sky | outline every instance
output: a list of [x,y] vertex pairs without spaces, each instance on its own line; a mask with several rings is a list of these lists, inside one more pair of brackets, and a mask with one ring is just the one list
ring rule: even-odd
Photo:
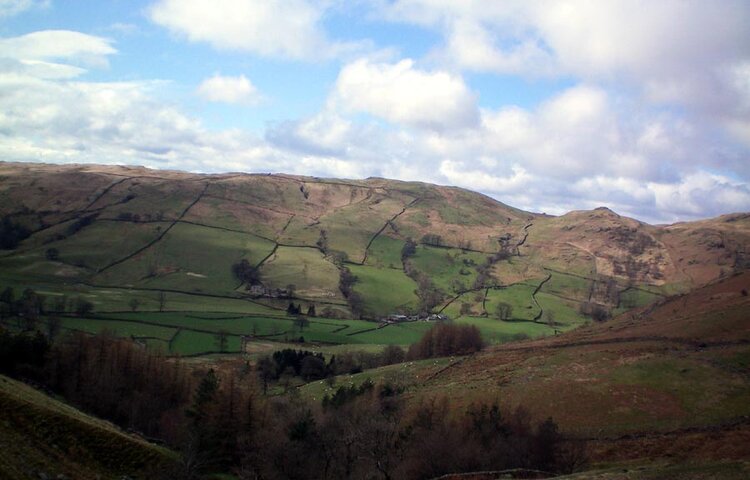
[[650,223],[685,221],[750,210],[750,3],[746,0],[274,0],[88,0],[0,0],[0,161],[124,164],[199,172],[273,172],[356,179],[373,176],[457,186],[478,191],[514,207],[551,214],[603,206]]

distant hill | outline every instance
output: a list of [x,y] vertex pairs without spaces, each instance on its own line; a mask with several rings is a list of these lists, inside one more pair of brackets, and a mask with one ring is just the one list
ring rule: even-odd
[[[750,214],[728,215],[711,220],[654,227],[604,209],[571,212],[559,217],[524,212],[477,193],[458,188],[374,178],[363,180],[337,180],[286,175],[238,174],[203,175],[134,167],[0,163],[0,213],[4,220],[3,232],[22,233],[13,248],[2,251],[0,284],[55,284],[123,287],[252,298],[275,309],[285,308],[287,295],[307,307],[327,308],[327,316],[380,318],[393,313],[442,312],[455,317],[494,317],[500,303],[513,305],[511,317],[548,324],[558,322],[563,329],[580,324],[600,310],[612,315],[672,293],[685,292],[749,267]],[[259,271],[261,283],[251,290],[232,275],[232,265],[244,259]],[[350,291],[341,288],[340,275],[346,267],[357,279]],[[401,255],[407,238],[419,244],[409,257]],[[553,320],[541,318],[544,311],[555,313]]]

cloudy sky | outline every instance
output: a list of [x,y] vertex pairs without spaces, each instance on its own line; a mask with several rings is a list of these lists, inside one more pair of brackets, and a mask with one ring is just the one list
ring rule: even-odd
[[0,0],[0,160],[132,164],[205,172],[279,172],[349,178],[376,176],[460,186],[482,192],[518,208],[555,214],[602,205],[652,223],[694,219],[750,209],[750,8],[748,0],[559,0],[553,1],[501,0],[115,0]]

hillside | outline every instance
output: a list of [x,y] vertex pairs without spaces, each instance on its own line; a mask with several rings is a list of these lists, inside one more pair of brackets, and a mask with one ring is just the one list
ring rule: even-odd
[[[685,295],[677,295],[605,322],[553,337],[497,346],[468,357],[433,360],[391,366],[341,379],[340,383],[385,379],[405,385],[407,395],[414,404],[425,398],[446,397],[459,406],[482,400],[498,400],[507,412],[522,406],[539,419],[552,416],[563,431],[577,442],[585,443],[592,462],[638,462],[648,458],[650,465],[683,463],[688,472],[698,464],[743,461],[750,457],[750,383],[748,376],[750,361],[750,273],[742,273],[712,284]],[[713,473],[706,467],[705,478],[742,478],[747,466],[734,465]],[[303,388],[304,395],[317,398],[328,390],[323,382],[316,382]],[[677,471],[670,474],[643,471],[644,478],[682,478]],[[635,469],[626,476],[619,468],[614,478],[641,478]]]
[[[205,175],[112,166],[62,166],[0,163],[0,211],[4,251],[0,251],[0,321],[11,331],[41,329],[51,338],[67,331],[110,332],[171,356],[200,357],[186,362],[198,369],[209,364],[224,372],[284,348],[304,348],[330,357],[383,352],[386,345],[411,345],[436,323],[425,315],[446,314],[455,323],[477,326],[490,346],[471,356],[400,363],[321,381],[294,380],[295,391],[315,405],[337,385],[381,379],[403,388],[403,399],[412,407],[424,399],[449,397],[456,412],[478,401],[498,401],[505,413],[524,406],[539,421],[552,416],[571,443],[585,444],[591,461],[638,466],[629,473],[606,471],[613,478],[677,478],[681,471],[674,459],[705,472],[705,478],[742,478],[750,453],[748,360],[750,356],[750,276],[747,253],[750,242],[750,214],[734,214],[708,220],[664,226],[649,225],[602,208],[554,217],[520,211],[482,195],[457,188],[382,179],[340,180],[279,175],[237,174]],[[0,402],[17,416],[0,426],[10,456],[26,455],[27,463],[9,462],[8,478],[24,478],[30,469],[81,478],[138,470],[165,453],[10,380],[1,379]],[[64,436],[51,451],[38,438]],[[268,395],[280,395],[290,386],[278,381]],[[244,353],[244,358],[222,356],[219,363],[211,354]]]
[[153,468],[160,463],[172,461],[176,457],[167,450],[122,432],[109,423],[87,415],[22,383],[0,375],[0,410],[2,414],[0,425],[0,477],[9,480],[35,478],[61,478],[88,479],[116,479],[137,475]]
[[[0,163],[0,208],[6,249],[0,252],[0,287],[13,287],[18,294],[29,286],[47,297],[47,308],[63,315],[63,327],[94,332],[105,327],[183,355],[213,351],[213,335],[221,328],[229,333],[229,350],[239,350],[243,334],[279,341],[298,335],[285,309],[293,301],[305,314],[312,306],[319,319],[304,334],[308,341],[335,343],[411,343],[426,329],[421,324],[393,325],[373,333],[373,324],[349,322],[353,317],[373,321],[393,314],[442,313],[461,323],[476,324],[490,342],[551,335],[647,304],[671,294],[685,292],[748,267],[750,218],[742,214],[667,226],[651,226],[604,209],[573,212],[557,217],[524,212],[465,189],[383,179],[341,180],[265,174],[204,175],[131,167]],[[71,318],[78,298],[91,303],[99,322]],[[254,281],[243,281],[233,274],[233,266],[243,260],[257,272]],[[218,327],[216,322],[171,316],[169,312],[235,320]],[[407,239],[417,244],[404,255]]]

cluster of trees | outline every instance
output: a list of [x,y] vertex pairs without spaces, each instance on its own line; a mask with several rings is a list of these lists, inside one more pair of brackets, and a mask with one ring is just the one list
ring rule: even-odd
[[421,239],[421,243],[427,245],[441,247],[439,246],[443,246],[443,240],[440,235],[431,233],[426,233]]
[[602,322],[608,320],[611,316],[611,312],[609,308],[604,305],[599,304],[594,302],[587,302],[589,301],[580,303],[579,309],[580,313],[590,317],[594,320],[598,322]]
[[[263,478],[274,479],[433,478],[452,473],[514,469],[535,469],[553,473],[570,471],[583,463],[584,458],[578,450],[566,446],[553,419],[535,423],[524,409],[507,414],[495,404],[478,403],[461,412],[443,398],[429,400],[410,409],[406,407],[397,389],[384,385],[372,386],[366,385],[352,397],[338,405],[320,409],[293,399],[252,399],[236,432],[221,426],[222,411],[203,417],[207,424],[213,420],[214,438],[223,438],[227,452],[216,452],[223,444],[214,442],[208,445],[215,450],[203,457],[215,459],[236,459],[240,465],[233,470],[240,479]],[[215,403],[226,407],[228,401],[218,394]]]
[[131,341],[117,338],[106,333],[93,336],[77,332],[62,337],[52,345],[40,331],[13,333],[0,328],[0,372],[25,380],[31,380],[60,395],[72,404],[95,415],[112,421],[123,428],[135,430],[149,436],[172,442],[179,441],[184,405],[189,400],[193,383],[191,375],[179,362],[169,361],[155,353],[139,347]]
[[7,287],[0,294],[0,320],[15,319],[17,327],[25,331],[32,331],[38,328],[41,317],[46,315],[45,323],[48,336],[52,338],[59,331],[60,321],[58,314],[73,313],[82,317],[89,315],[93,310],[94,305],[81,296],[70,298],[64,295],[49,299],[30,288],[24,289],[20,296],[16,298],[15,290],[11,287]]
[[247,259],[242,259],[241,261],[232,265],[232,274],[240,281],[248,285],[255,285],[261,283],[261,277],[259,269],[255,266],[250,264]]
[[401,251],[401,258],[402,262],[415,255],[416,253],[417,243],[410,238],[407,238],[403,247]]
[[354,317],[361,317],[362,313],[363,313],[364,301],[360,294],[352,289],[358,280],[357,276],[353,274],[349,268],[345,267],[340,268],[339,288],[346,299]]
[[324,409],[336,409],[341,407],[361,396],[371,391],[374,387],[374,383],[369,379],[367,379],[358,386],[352,383],[348,386],[343,385],[338,387],[332,395],[324,394],[321,404]]
[[466,355],[480,351],[483,347],[483,341],[480,333],[477,327],[473,325],[461,325],[438,323],[424,334],[422,338],[410,347],[407,356],[408,359],[418,359],[456,355]]
[[581,450],[565,444],[554,421],[534,422],[525,409],[503,412],[496,403],[478,402],[460,411],[445,398],[432,398],[410,408],[405,403],[398,388],[392,385],[367,383],[359,386],[339,388],[333,397],[324,397],[325,407],[308,402],[294,396],[266,397],[240,386],[235,377],[221,377],[211,370],[203,376],[186,408],[184,440],[181,444],[182,461],[165,474],[164,478],[199,478],[202,473],[229,471],[241,479],[264,479],[432,478],[451,473],[516,469],[533,469],[556,473],[567,473],[581,466],[585,460]]
[[270,359],[271,371],[270,369],[271,378],[278,379],[283,375],[291,375],[301,377],[308,381],[321,379],[334,374],[333,366],[334,358],[333,356],[327,365],[324,356],[320,353],[315,353],[308,351],[299,351],[291,349],[284,349],[273,353]]
[[[301,315],[303,310],[301,304],[295,304],[292,302],[290,302],[286,310],[288,314],[293,315]],[[310,304],[306,311],[306,315],[311,317],[315,317],[317,313],[316,312],[316,308],[314,304]]]
[[[230,472],[241,479],[431,478],[450,473],[521,468],[568,473],[585,459],[580,450],[567,447],[552,420],[535,423],[526,411],[504,412],[495,404],[477,403],[462,411],[443,398],[434,398],[407,407],[398,385],[367,382],[354,386],[342,386],[316,403],[294,395],[267,397],[260,390],[264,360],[259,361],[254,376],[249,365],[240,361],[219,371],[199,370],[109,335],[72,334],[50,347],[42,335],[0,333],[0,367],[5,374],[20,375],[33,371],[36,379],[82,409],[153,438],[162,440],[181,454],[178,461],[164,465],[147,476],[156,479],[178,478],[195,479],[218,472]],[[313,362],[329,372],[337,362],[332,359],[326,364],[321,354],[285,349],[268,358],[275,372],[294,371],[302,375]],[[431,337],[442,338],[444,334],[435,332]]]
[[20,333],[13,333],[0,327],[0,373],[15,377],[29,378],[35,380],[43,377],[43,369],[50,346],[49,342],[45,336],[39,332],[32,334],[24,332]]
[[78,232],[85,227],[91,225],[95,221],[98,216],[98,213],[88,215],[84,216],[78,219],[74,222],[67,228],[66,233],[69,236],[74,234]]
[[19,243],[30,235],[31,231],[23,225],[14,221],[10,215],[5,215],[0,222],[0,249],[15,249]]

